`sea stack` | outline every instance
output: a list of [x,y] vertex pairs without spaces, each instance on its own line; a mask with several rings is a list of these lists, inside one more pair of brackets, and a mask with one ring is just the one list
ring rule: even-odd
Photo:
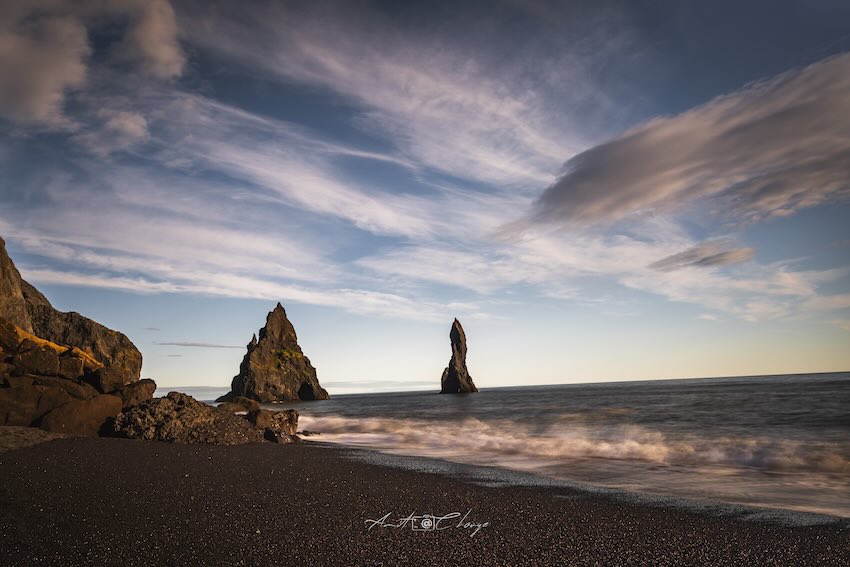
[[466,338],[462,325],[456,318],[454,320],[450,334],[452,352],[452,356],[446,369],[444,370],[441,381],[441,393],[470,393],[478,391],[468,371],[466,364],[467,349]]
[[298,344],[295,329],[287,317],[283,306],[279,303],[268,315],[265,326],[259,331],[259,339],[255,335],[247,346],[247,352],[240,366],[239,374],[233,378],[230,392],[216,401],[229,401],[239,396],[265,403],[269,403],[291,400],[322,400],[330,398],[328,394],[319,384],[315,369]]

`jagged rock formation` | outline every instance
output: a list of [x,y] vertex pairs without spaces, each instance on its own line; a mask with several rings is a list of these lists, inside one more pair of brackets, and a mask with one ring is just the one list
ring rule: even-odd
[[455,319],[450,332],[450,336],[452,351],[452,356],[446,369],[444,370],[441,381],[441,393],[469,393],[478,391],[468,371],[466,364],[467,347],[465,333],[459,321]]
[[79,348],[93,357],[104,366],[114,367],[126,376],[126,382],[139,380],[142,363],[141,353],[125,335],[107,328],[92,320],[73,312],[58,312],[41,293],[23,279],[5,249],[5,242],[0,237],[0,316],[27,332],[51,342]]
[[182,393],[170,392],[166,397],[153,399],[128,409],[118,414],[111,426],[111,434],[118,437],[191,444],[201,443],[227,445],[241,444],[262,441],[262,433],[258,431],[245,419],[228,412],[222,411]]
[[268,403],[289,400],[321,400],[330,398],[328,394],[319,384],[315,369],[298,344],[294,327],[288,319],[282,306],[279,302],[274,310],[268,314],[265,326],[260,331],[258,340],[256,334],[247,346],[247,352],[240,366],[239,374],[233,378],[230,392],[216,401],[229,402],[238,395],[264,403]]

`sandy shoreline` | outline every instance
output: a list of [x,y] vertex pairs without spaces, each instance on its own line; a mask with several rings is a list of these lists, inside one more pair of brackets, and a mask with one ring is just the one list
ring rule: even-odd
[[[547,487],[483,486],[447,476],[395,468],[348,457],[345,449],[309,444],[283,447],[271,444],[236,446],[180,445],[113,439],[83,438],[56,440],[0,454],[0,565],[399,565],[455,565],[658,564],[843,565],[850,554],[848,523],[793,527],[648,505],[562,488]],[[407,516],[427,513],[446,518],[439,522],[440,531],[413,531]]]

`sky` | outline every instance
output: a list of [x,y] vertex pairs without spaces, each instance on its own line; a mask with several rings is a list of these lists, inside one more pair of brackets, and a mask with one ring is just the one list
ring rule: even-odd
[[78,311],[128,335],[144,354],[143,374],[164,386],[228,386],[247,344],[278,300],[284,304],[323,385],[333,393],[436,388],[450,354],[448,333],[454,316],[462,321],[469,341],[468,365],[478,387],[643,379],[850,370],[850,4],[843,1],[660,1],[250,2],[139,0],[4,0],[0,16],[0,233],[23,276],[42,290],[58,309]]

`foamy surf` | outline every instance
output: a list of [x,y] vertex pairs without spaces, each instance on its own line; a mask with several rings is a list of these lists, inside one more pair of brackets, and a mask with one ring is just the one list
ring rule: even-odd
[[[302,405],[301,428],[322,433],[314,440],[374,450],[387,454],[423,457],[530,473],[549,478],[654,495],[705,499],[720,503],[761,506],[850,518],[850,437],[846,436],[847,420],[841,409],[850,384],[841,374],[838,379],[789,378],[770,383],[768,379],[711,383],[691,381],[663,385],[664,396],[652,395],[653,385],[594,385],[485,391],[478,395],[456,398],[418,394],[346,396],[324,405]],[[805,414],[799,409],[809,403],[820,406],[819,414]],[[769,410],[758,400],[773,397]],[[795,396],[782,395],[782,388],[795,390]]]

